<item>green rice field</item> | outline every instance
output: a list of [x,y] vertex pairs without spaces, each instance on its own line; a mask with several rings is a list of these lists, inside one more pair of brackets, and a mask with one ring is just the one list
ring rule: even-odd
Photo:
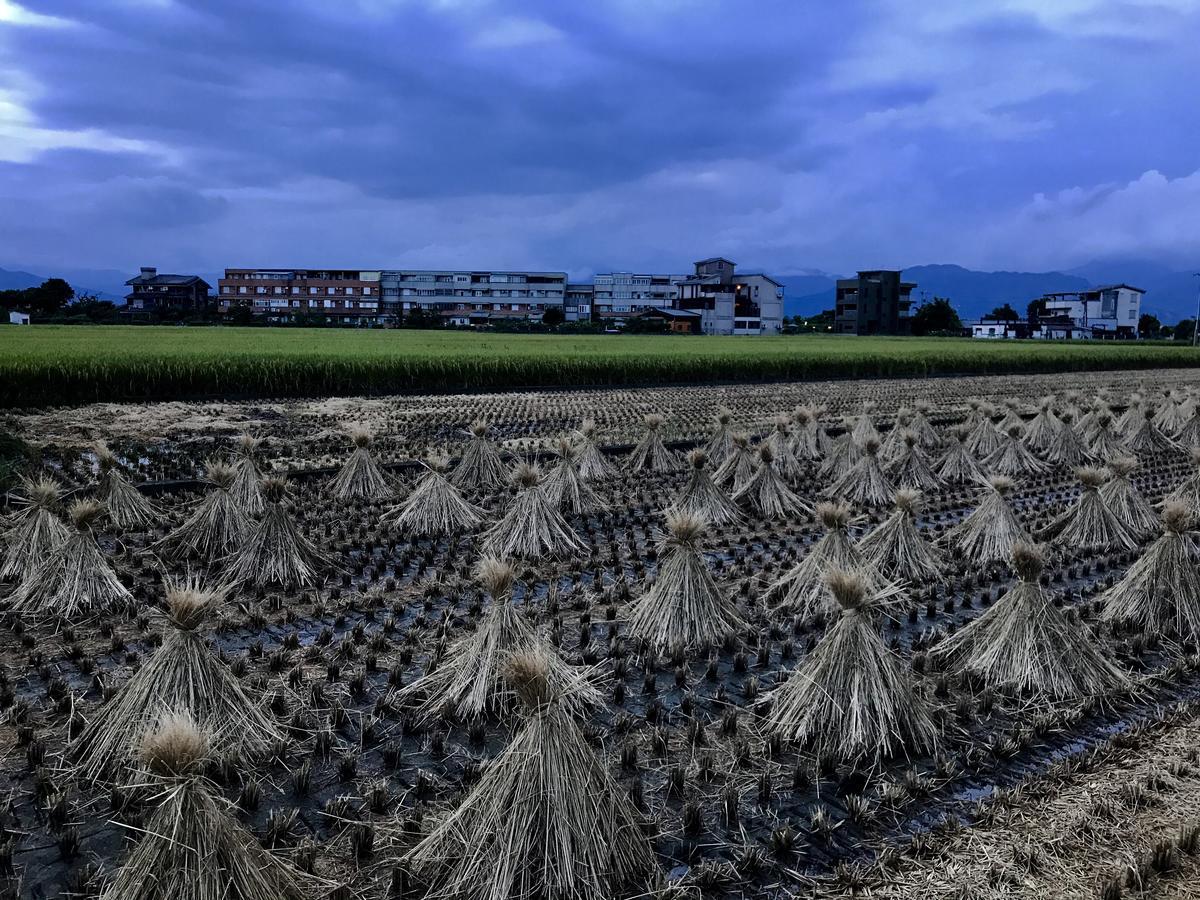
[[1163,343],[997,342],[939,338],[846,337],[825,335],[767,337],[714,337],[607,335],[526,335],[431,331],[107,326],[0,327],[0,406],[9,408],[116,400],[154,400],[210,397],[231,398],[342,395],[590,385],[622,385],[1068,371],[1197,366],[1200,350]]

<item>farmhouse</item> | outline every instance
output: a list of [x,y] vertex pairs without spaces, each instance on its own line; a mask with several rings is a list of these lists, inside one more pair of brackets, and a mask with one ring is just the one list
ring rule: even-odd
[[132,314],[172,311],[181,312],[204,311],[209,299],[210,285],[197,275],[159,274],[155,267],[142,267],[139,274],[125,282],[132,290],[126,297],[126,311]]
[[16,325],[30,325],[30,317],[29,313],[17,311],[9,311],[9,324]]

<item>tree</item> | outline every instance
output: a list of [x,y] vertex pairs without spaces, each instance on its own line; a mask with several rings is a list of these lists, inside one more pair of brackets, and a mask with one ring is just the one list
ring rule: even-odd
[[1031,326],[1037,326],[1040,319],[1046,315],[1046,302],[1045,298],[1039,298],[1030,302],[1027,307],[1027,320]]
[[547,326],[551,327],[555,327],[564,323],[565,319],[565,314],[562,307],[558,306],[551,306],[545,309],[542,318],[542,323]]
[[960,317],[948,298],[935,297],[918,308],[912,318],[911,327],[913,335],[951,334],[956,336],[962,333],[962,325]]
[[1175,341],[1182,341],[1191,342],[1193,335],[1195,324],[1195,319],[1184,319],[1175,326],[1173,336]]
[[19,310],[42,316],[48,316],[60,313],[75,295],[73,288],[62,278],[52,278],[45,281],[40,285],[22,290],[11,290],[0,292],[0,307],[9,310]]
[[1138,331],[1140,336],[1148,338],[1160,338],[1163,327],[1161,322],[1156,316],[1147,313],[1143,313],[1138,320]]
[[1002,321],[1018,321],[1022,318],[1012,307],[1009,303],[1005,303],[1003,306],[997,307],[987,316],[990,318]]

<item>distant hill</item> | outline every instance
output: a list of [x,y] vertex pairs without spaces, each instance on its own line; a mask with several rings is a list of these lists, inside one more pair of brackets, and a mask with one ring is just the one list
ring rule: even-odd
[[0,290],[13,289],[22,289],[39,285],[49,278],[56,277],[65,279],[75,290],[77,295],[84,294],[95,294],[99,299],[122,302],[129,289],[123,283],[135,273],[126,273],[118,270],[102,269],[77,269],[56,267],[51,274],[33,274],[27,271],[0,269]]
[[0,290],[22,290],[42,284],[45,279],[27,272],[8,270],[0,268]]

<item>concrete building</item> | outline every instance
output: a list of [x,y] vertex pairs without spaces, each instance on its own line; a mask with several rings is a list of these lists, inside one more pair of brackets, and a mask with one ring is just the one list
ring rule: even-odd
[[240,306],[248,308],[254,316],[263,318],[269,322],[282,324],[296,321],[303,317],[307,319],[324,319],[339,325],[368,326],[376,324],[380,316],[380,272],[371,270],[253,269],[225,269],[225,277],[219,279],[218,308],[225,314]]
[[158,273],[156,267],[142,267],[139,274],[124,283],[132,289],[126,297],[126,311],[133,315],[172,311],[179,312],[204,312],[210,300],[210,285],[198,276]]
[[1146,291],[1123,283],[1092,288],[1085,291],[1048,293],[1041,298],[1042,311],[1038,316],[1039,321],[1045,319],[1054,324],[1054,337],[1113,339],[1133,339],[1137,337],[1141,301]]
[[31,323],[30,314],[26,312],[16,311],[10,311],[8,315],[9,324],[14,325],[28,325]]
[[857,278],[837,280],[836,287],[835,318],[834,333],[861,335],[906,335],[911,333],[910,311],[912,291],[917,285],[901,281],[901,272],[892,270],[859,271]]
[[380,274],[383,304],[382,314],[387,322],[397,322],[417,309],[443,318],[453,325],[484,324],[503,319],[527,319],[539,322],[547,308],[556,307],[565,310],[567,279],[566,272],[462,270],[383,270]]
[[680,282],[676,308],[696,311],[701,314],[700,332],[711,335],[748,335],[777,334],[781,332],[784,289],[780,283],[761,273],[737,273],[735,263],[720,257],[696,261],[694,274]]
[[568,283],[566,288],[564,304],[565,322],[589,322],[593,316],[595,287],[591,283]]
[[679,295],[678,285],[689,276],[681,274],[643,274],[624,272],[596,274],[594,278],[593,319],[619,326],[629,317],[639,315],[650,310],[659,310],[672,308]]

